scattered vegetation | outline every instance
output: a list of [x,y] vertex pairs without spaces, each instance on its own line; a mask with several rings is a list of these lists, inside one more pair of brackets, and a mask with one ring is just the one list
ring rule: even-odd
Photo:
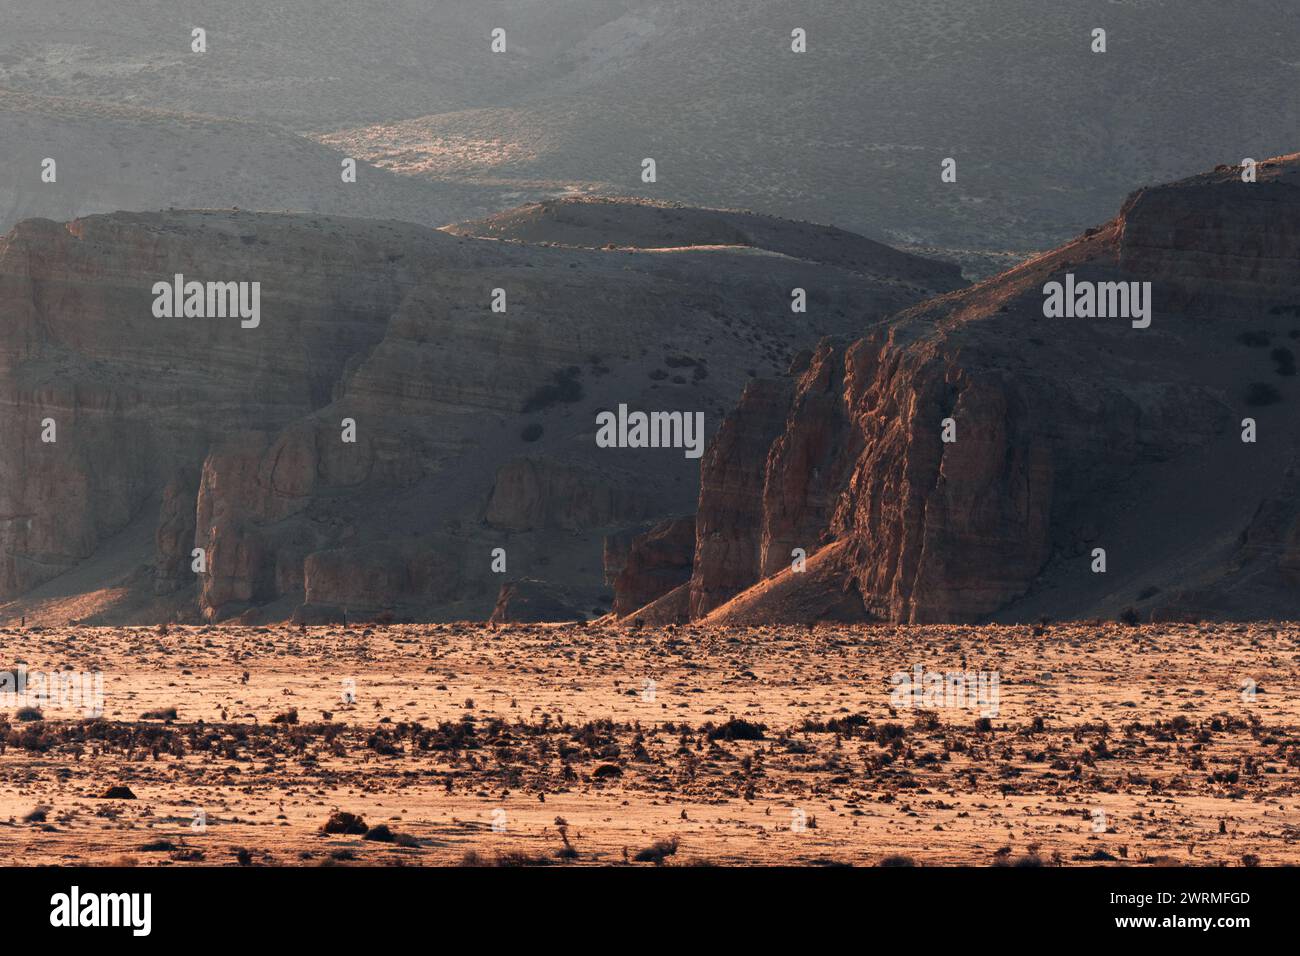
[[369,830],[361,816],[343,811],[335,811],[322,827],[322,833],[329,834],[363,835]]
[[662,865],[667,857],[675,855],[679,848],[679,839],[676,835],[671,838],[657,841],[649,847],[637,852],[633,859],[637,862],[650,862],[657,866]]
[[519,867],[548,866],[553,864],[554,860],[547,856],[531,855],[523,851],[517,850],[502,851],[491,857],[487,857],[474,850],[469,850],[463,856],[459,865],[463,867]]
[[737,718],[732,718],[720,726],[705,725],[707,739],[711,741],[722,740],[763,740],[766,729],[765,725]]
[[579,854],[577,850],[573,847],[568,834],[568,822],[562,816],[557,816],[554,821],[563,845],[560,849],[556,851],[556,856],[561,859],[571,860],[578,858]]
[[581,370],[578,366],[570,366],[552,373],[551,381],[537,388],[525,401],[521,411],[526,414],[547,409],[558,404],[571,404],[580,401],[584,396],[584,390],[580,380]]
[[1287,347],[1277,347],[1269,354],[1275,365],[1275,371],[1277,375],[1288,377],[1296,375],[1296,362],[1294,353]]
[[1281,396],[1277,388],[1268,383],[1260,382],[1253,382],[1248,386],[1245,400],[1247,405],[1255,407],[1271,405],[1281,401]]

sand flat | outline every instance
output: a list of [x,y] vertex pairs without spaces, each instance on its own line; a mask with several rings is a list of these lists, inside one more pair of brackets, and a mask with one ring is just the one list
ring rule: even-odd
[[[1096,623],[1025,626],[676,627],[420,625],[18,629],[0,629],[0,670],[103,672],[103,718],[54,703],[20,721],[16,706],[0,707],[0,864],[239,865],[546,863],[557,865],[828,864],[873,865],[898,854],[922,865],[979,865],[1030,860],[1047,865],[1270,865],[1299,863],[1300,707],[1291,693],[1300,667],[1300,624],[1143,624]],[[940,698],[929,706],[896,706],[890,676],[919,664],[929,671],[997,674],[996,713],[981,725],[981,708]],[[335,810],[356,814],[371,828],[385,824],[400,843],[320,831]],[[102,799],[111,786],[128,786],[137,799]],[[140,719],[174,707],[176,719]]]

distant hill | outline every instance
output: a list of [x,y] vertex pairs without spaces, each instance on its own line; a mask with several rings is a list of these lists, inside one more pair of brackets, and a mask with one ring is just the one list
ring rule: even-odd
[[[617,193],[762,212],[841,226],[897,246],[937,249],[983,275],[1059,242],[1107,216],[1135,185],[1167,182],[1219,163],[1283,153],[1300,121],[1298,111],[1300,10],[1291,0],[1087,0],[1055,5],[1033,0],[715,0],[463,0],[378,2],[299,0],[269,6],[244,0],[218,5],[10,0],[0,41],[0,88],[272,122],[399,172],[470,190],[506,190],[512,203],[568,193]],[[189,53],[189,28],[208,28],[209,53]],[[949,156],[958,161],[957,183],[940,183],[940,161]],[[659,182],[640,182],[640,160],[657,159]],[[489,31],[507,30],[507,53],[489,53]],[[807,30],[808,53],[789,51],[794,27]],[[1091,30],[1106,29],[1107,53],[1091,53]],[[227,204],[243,204],[234,183]]]
[[[434,226],[496,208],[506,201],[499,190],[422,182],[359,162],[355,184],[341,181],[343,153],[265,123],[52,97],[0,90],[0,142],[5,143],[5,161],[0,167],[0,229],[32,216],[61,219],[119,210],[155,210],[161,208],[247,208],[403,219]],[[42,161],[48,157],[56,160],[56,182],[42,182]]]

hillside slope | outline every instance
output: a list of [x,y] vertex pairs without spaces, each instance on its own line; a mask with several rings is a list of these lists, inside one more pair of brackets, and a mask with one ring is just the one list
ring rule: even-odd
[[[342,152],[265,123],[0,90],[0,142],[5,142],[5,162],[0,165],[0,232],[27,218],[69,219],[114,211],[154,211],[167,208],[238,208],[405,220],[435,226],[500,207],[503,190],[421,181],[371,166],[357,156],[356,182],[342,182]],[[45,159],[55,160],[56,182],[42,180]]]
[[[629,194],[701,205],[736,207],[841,226],[905,248],[936,248],[981,276],[1054,245],[1110,215],[1132,188],[1291,149],[1300,112],[1299,7],[1290,0],[1089,0],[1052,4],[1031,0],[567,0],[287,0],[278,3],[129,0],[109,6],[87,0],[8,0],[0,40],[0,87],[35,94],[252,120],[314,137],[349,155],[455,190],[513,193],[507,202],[446,216],[439,223],[565,192]],[[193,26],[208,30],[208,53],[190,53]],[[234,192],[210,205],[263,209]],[[509,46],[497,55],[488,47],[493,28],[505,29]],[[658,182],[640,182],[644,157],[658,160]],[[957,182],[940,182],[940,162],[957,159]],[[791,31],[807,31],[807,53],[791,52]],[[1107,52],[1092,53],[1092,30],[1106,30]]]

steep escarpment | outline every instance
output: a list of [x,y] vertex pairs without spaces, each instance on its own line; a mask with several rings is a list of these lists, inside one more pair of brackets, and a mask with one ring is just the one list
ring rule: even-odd
[[[358,237],[354,243],[320,244],[308,258],[297,240],[302,228],[285,217],[193,213],[168,216],[121,214],[59,224],[38,219],[21,224],[0,243],[0,298],[5,310],[0,336],[0,400],[3,404],[0,498],[0,593],[10,598],[73,566],[153,504],[180,467],[197,471],[218,436],[233,427],[279,428],[324,402],[351,355],[375,345],[385,333],[385,311],[396,307],[415,276],[388,258],[402,248],[399,235]],[[153,284],[179,273],[194,278],[262,282],[260,309],[276,321],[244,329],[239,319],[157,319],[153,313]],[[169,561],[162,574],[174,574],[172,559],[181,542],[163,541]]]
[[[1134,194],[1116,219],[1055,251],[979,285],[903,311],[846,348],[827,341],[784,387],[790,400],[757,416],[755,391],[729,416],[704,463],[691,591],[691,616],[716,621],[783,620],[846,614],[914,622],[1118,614],[1295,614],[1300,603],[1288,581],[1295,571],[1298,518],[1294,476],[1300,437],[1293,349],[1300,338],[1300,156],[1262,163],[1257,182],[1246,183],[1235,167]],[[1149,314],[1048,318],[1044,306],[1052,282],[1108,296],[1149,289]],[[742,506],[761,487],[761,508]],[[1235,593],[1249,583],[1250,601]]]
[[[886,250],[870,269],[827,262],[826,246],[858,241],[837,231],[750,216],[746,243],[661,249],[654,235],[635,239],[641,217],[634,204],[567,204],[565,221],[594,236],[611,213],[634,218],[617,250],[549,240],[545,217],[529,230],[533,242],[499,242],[393,222],[228,212],[117,213],[60,223],[28,220],[0,241],[0,595],[11,614],[90,591],[110,596],[98,619],[147,619],[165,614],[336,619],[345,616],[484,617],[497,606],[502,584],[521,581],[505,608],[535,591],[553,596],[530,604],[604,614],[612,598],[601,580],[603,541],[695,509],[700,464],[689,447],[604,447],[596,442],[596,415],[620,407],[702,418],[705,439],[750,380],[784,369],[799,349],[961,283],[953,267]],[[155,284],[172,285],[177,274],[195,282],[258,284],[257,317],[212,313],[206,305],[174,318],[157,308]],[[709,236],[716,213],[675,208],[674,221],[683,236]],[[103,575],[105,549],[133,549]],[[807,312],[790,309],[795,288],[807,291]],[[510,214],[515,225],[537,212]]]

